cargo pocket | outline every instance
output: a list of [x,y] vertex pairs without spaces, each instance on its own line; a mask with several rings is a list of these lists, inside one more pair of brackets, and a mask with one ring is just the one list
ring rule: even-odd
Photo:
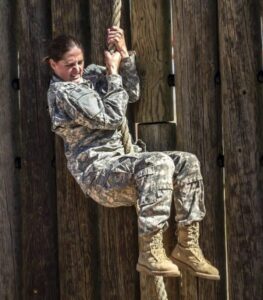
[[139,201],[140,205],[150,204],[156,202],[157,197],[156,196],[156,183],[153,175],[155,174],[154,169],[153,167],[147,167],[147,168],[140,170],[135,176],[136,184],[138,189],[139,195]]

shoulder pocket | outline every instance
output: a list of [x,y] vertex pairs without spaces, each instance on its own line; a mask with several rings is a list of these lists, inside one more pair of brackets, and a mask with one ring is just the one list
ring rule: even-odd
[[89,117],[92,118],[102,111],[102,105],[99,97],[97,93],[89,87],[86,85],[79,85],[69,93],[69,100],[76,108],[77,109],[82,112]]

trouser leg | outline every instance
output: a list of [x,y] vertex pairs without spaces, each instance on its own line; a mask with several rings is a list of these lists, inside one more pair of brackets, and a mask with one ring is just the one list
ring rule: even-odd
[[206,210],[205,211],[204,196],[204,190],[203,181],[200,169],[200,165],[199,161],[195,155],[190,153],[184,152],[180,152],[174,151],[176,152],[166,152],[173,160],[175,168],[174,177],[174,202],[176,213],[175,219],[180,227],[181,226],[188,225],[195,221],[200,221],[204,218]]
[[180,272],[178,268],[166,255],[163,245],[163,232],[168,226],[168,220],[170,213],[172,197],[174,165],[171,158],[163,153],[156,152],[154,153],[145,153],[136,163],[134,171],[136,185],[138,189],[139,196],[138,207],[139,248],[139,256],[136,269],[140,272],[144,272],[156,276],[180,276]]
[[102,165],[99,169],[95,166],[89,170],[84,179],[83,184],[90,196],[101,204],[107,206],[112,206],[131,205],[133,202],[136,203],[136,199],[125,200],[123,193],[118,195],[118,191],[122,192],[130,186],[134,186],[137,192],[138,222],[139,235],[143,235],[158,231],[158,230],[167,228],[172,200],[174,164],[171,158],[166,154],[158,152],[147,152],[143,153],[136,153],[132,155],[125,155],[104,160]]
[[190,153],[180,152],[173,152],[168,155],[173,159],[175,167],[174,180],[174,200],[176,212],[176,220],[179,226],[177,231],[178,239],[177,244],[171,255],[172,260],[179,266],[179,268],[187,270],[195,276],[203,278],[218,280],[220,278],[218,270],[206,260],[199,245],[199,223],[203,218],[205,214],[204,195],[204,191],[203,182],[200,170],[200,164],[196,156]]
[[138,221],[139,235],[149,234],[157,231],[161,229],[165,230],[168,226],[168,221],[170,214],[173,189],[173,181],[174,165],[172,159],[164,153],[156,152],[142,154],[140,158],[136,162],[134,172],[134,176],[139,196],[138,205],[139,209],[138,214]]

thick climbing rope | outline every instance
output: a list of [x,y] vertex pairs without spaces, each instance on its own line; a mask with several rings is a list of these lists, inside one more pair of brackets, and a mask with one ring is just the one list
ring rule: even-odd
[[[120,127],[120,129],[122,136],[122,143],[124,148],[125,154],[131,153],[133,152],[133,148],[131,136],[129,130],[127,119],[125,117]],[[113,4],[112,22],[112,26],[120,26],[121,13],[122,1],[120,0],[115,0]],[[114,45],[109,45],[109,51],[114,53],[115,49]]]
[[[120,129],[122,136],[122,141],[125,153],[129,153],[133,152],[133,147],[128,125],[127,118],[124,118],[124,120],[120,128]],[[168,299],[163,278],[162,276],[153,276],[152,275],[156,294],[156,300],[168,300]],[[114,0],[113,3],[112,24],[113,26],[117,26],[120,27],[121,12],[122,2],[121,0]],[[115,50],[113,45],[109,45],[109,51],[112,51],[111,52]]]

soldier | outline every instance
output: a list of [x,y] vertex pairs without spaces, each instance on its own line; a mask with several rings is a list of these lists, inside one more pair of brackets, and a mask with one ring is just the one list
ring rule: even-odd
[[[125,117],[128,102],[136,102],[139,98],[139,80],[136,69],[134,52],[127,51],[123,30],[117,27],[107,29],[107,43],[116,45],[116,53],[104,52],[106,67],[91,65],[84,69],[83,48],[79,41],[72,36],[60,35],[51,42],[48,55],[45,60],[50,66],[53,73],[48,92],[48,102],[53,131],[63,138],[68,169],[77,181],[84,193],[102,205],[111,207],[137,205],[138,210],[139,256],[136,270],[153,275],[168,276],[181,276],[178,266],[189,271],[196,276],[211,279],[219,279],[219,271],[204,258],[199,245],[199,222],[204,218],[205,212],[202,177],[199,162],[195,155],[183,152],[145,152],[139,145],[134,145],[134,153],[125,154],[121,139],[121,134],[119,128]],[[174,202],[178,229],[178,242],[171,254],[171,260],[167,257],[163,247],[163,233],[167,228],[172,202]]]

